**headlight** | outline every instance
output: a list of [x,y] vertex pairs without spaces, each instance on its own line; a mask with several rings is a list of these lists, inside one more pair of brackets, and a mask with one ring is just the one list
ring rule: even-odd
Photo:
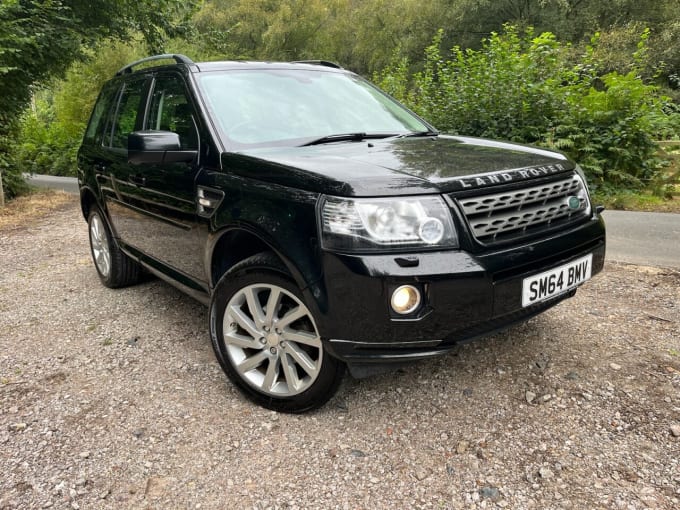
[[351,199],[332,197],[324,197],[321,204],[321,219],[322,243],[325,248],[341,250],[359,250],[379,247],[391,249],[417,247],[458,247],[458,241],[449,210],[442,198],[438,196],[400,198]]
[[575,197],[579,200],[580,204],[576,207],[571,206],[571,204],[568,204],[572,209],[575,208],[583,210],[586,215],[591,215],[592,211],[591,208],[591,204],[589,192],[584,172],[579,165],[576,165],[575,170],[575,179],[579,181],[580,187]]

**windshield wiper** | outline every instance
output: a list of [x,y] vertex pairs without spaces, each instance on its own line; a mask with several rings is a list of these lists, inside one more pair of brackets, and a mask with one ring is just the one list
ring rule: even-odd
[[428,131],[419,131],[400,134],[400,135],[396,136],[396,138],[420,137],[438,136],[439,132],[432,130]]
[[393,136],[392,134],[378,133],[370,134],[362,132],[358,132],[354,133],[347,133],[327,135],[302,144],[301,147],[343,141],[361,141],[367,139],[379,139]]

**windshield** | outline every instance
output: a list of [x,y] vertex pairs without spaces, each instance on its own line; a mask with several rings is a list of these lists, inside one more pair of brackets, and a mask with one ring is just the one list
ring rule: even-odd
[[387,136],[431,130],[428,126],[398,103],[364,80],[351,74],[313,70],[257,70],[207,71],[198,75],[201,89],[216,121],[225,145],[234,149],[261,146],[296,146],[330,135],[357,133]]

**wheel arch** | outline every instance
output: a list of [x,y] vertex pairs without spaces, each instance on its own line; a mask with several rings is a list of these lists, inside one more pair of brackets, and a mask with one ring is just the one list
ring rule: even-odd
[[253,231],[238,227],[223,230],[212,242],[209,252],[210,284],[211,288],[215,287],[222,276],[238,263],[255,254],[267,251],[274,253],[290,274],[301,289],[306,289],[308,283],[301,272],[293,262],[289,260],[271,240],[267,240]]
[[[256,231],[239,226],[240,227],[227,228],[214,236],[207,253],[206,267],[209,269],[211,290],[215,288],[220,278],[235,265],[253,255],[267,251],[271,252],[276,256],[305,296],[309,306],[313,308],[314,315],[321,318],[321,311],[325,309],[326,295],[325,291],[320,285],[320,275],[315,274],[311,261],[294,260],[287,256],[284,251],[274,239],[269,238]],[[308,267],[301,267],[301,263],[307,262]],[[316,325],[324,330],[321,323]]]
[[80,200],[81,210],[83,217],[87,220],[91,211],[93,206],[97,206],[101,209],[96,197],[95,193],[88,187],[83,187],[80,191]]
[[88,186],[83,186],[80,191],[80,199],[81,211],[85,220],[88,221],[91,212],[93,208],[98,208],[101,213],[102,220],[105,222],[113,237],[113,242],[119,245],[119,237],[110,218],[109,217],[104,205],[97,197],[96,193]]

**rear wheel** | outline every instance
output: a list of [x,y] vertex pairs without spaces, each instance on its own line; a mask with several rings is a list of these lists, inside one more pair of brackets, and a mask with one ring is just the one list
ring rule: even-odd
[[273,254],[264,253],[253,256],[238,264],[221,279],[215,290],[210,312],[211,334],[215,351],[226,374],[249,399],[269,409],[286,412],[302,412],[319,407],[331,398],[340,384],[344,370],[344,364],[327,354],[324,350],[312,312],[306,305],[299,289]]
[[109,228],[99,209],[95,207],[91,210],[88,220],[88,227],[91,252],[95,267],[102,283],[109,288],[117,288],[131,285],[138,282],[140,274],[140,267],[136,262],[123,253],[114,241]]

